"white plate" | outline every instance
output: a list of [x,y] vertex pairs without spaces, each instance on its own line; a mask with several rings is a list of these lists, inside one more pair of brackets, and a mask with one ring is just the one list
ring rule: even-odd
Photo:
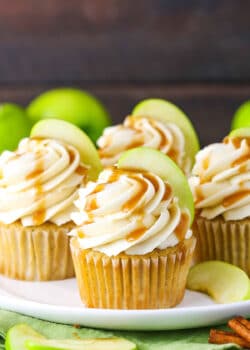
[[184,299],[181,304],[174,308],[170,309],[148,310],[121,310],[87,309],[81,302],[79,297],[75,279],[62,281],[44,282],[26,282],[11,280],[0,276],[0,308],[9,310],[46,320],[60,323],[71,324],[78,324],[84,326],[109,329],[130,330],[160,330],[181,329],[221,324],[225,322],[231,317],[237,315],[250,316],[250,301],[241,302],[229,304],[215,304],[210,298],[203,294],[189,291],[186,291]]

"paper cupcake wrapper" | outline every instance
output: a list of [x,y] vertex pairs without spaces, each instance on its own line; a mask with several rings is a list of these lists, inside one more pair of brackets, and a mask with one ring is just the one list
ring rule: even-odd
[[23,227],[21,223],[17,222],[10,225],[0,224],[0,273],[8,277],[21,280],[34,281],[42,281],[66,279],[74,276],[74,269],[69,244],[69,238],[67,234],[73,227],[72,223],[59,226],[52,223],[46,223],[36,227]]
[[164,250],[156,250],[150,254],[139,256],[131,256],[123,254],[113,257],[109,257],[102,253],[91,250],[84,250],[79,247],[76,237],[71,239],[71,248],[80,294],[83,302],[87,307],[96,308],[125,309],[151,309],[172,307],[181,302],[183,298],[187,276],[193,254],[195,243],[195,237],[180,243],[175,247]]
[[193,227],[193,232],[197,239],[197,243],[194,258],[195,262],[199,262],[209,260],[221,260],[238,266],[250,275],[250,220],[247,219],[238,221],[226,221],[220,217],[212,220],[208,220],[201,217],[195,219]]

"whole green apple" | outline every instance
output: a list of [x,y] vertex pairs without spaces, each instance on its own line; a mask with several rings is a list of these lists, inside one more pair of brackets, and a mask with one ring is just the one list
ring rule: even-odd
[[9,103],[4,103],[0,105],[0,154],[4,150],[14,150],[17,146],[20,140],[25,137],[29,136],[30,131],[32,126],[32,124],[25,111],[23,108],[15,104]]
[[90,94],[81,90],[73,88],[57,88],[43,93],[34,99],[27,108],[27,112],[32,121],[36,122],[42,119],[48,118],[61,119],[72,123],[83,129],[94,142],[96,141],[101,134],[103,129],[110,124],[110,117],[107,111],[100,101]]
[[250,100],[245,102],[236,110],[236,111],[232,120],[231,129],[231,130],[240,128],[249,127],[250,127]]

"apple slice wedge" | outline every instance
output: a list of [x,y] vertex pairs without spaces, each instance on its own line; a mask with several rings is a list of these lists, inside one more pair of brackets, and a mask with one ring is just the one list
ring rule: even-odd
[[75,147],[79,151],[81,159],[83,163],[90,166],[88,173],[89,180],[96,180],[102,168],[101,162],[97,151],[94,145],[87,135],[80,129],[74,125],[68,122],[62,120],[54,119],[43,119],[34,125],[31,131],[31,137],[40,137],[47,138],[56,139],[71,145]]
[[25,343],[27,340],[32,340],[38,341],[46,339],[40,334],[27,325],[25,324],[19,324],[10,328],[8,332],[6,337],[5,346],[6,350],[27,350],[27,346],[26,348]]
[[149,117],[154,118],[160,121],[165,124],[170,123],[176,124],[182,131],[184,135],[185,139],[185,144],[186,156],[191,158],[193,164],[195,160],[195,156],[199,149],[199,142],[198,137],[191,122],[182,110],[172,103],[168,101],[161,99],[154,98],[152,99],[147,99],[140,102],[135,106],[131,114],[136,117]]
[[190,269],[187,281],[187,288],[189,289],[206,293],[219,303],[230,303],[234,302],[241,301],[248,299],[250,295],[250,286],[249,279],[246,273],[238,267],[234,265],[221,261],[207,261],[198,264],[194,266]]
[[70,340],[46,340],[48,339],[42,340],[30,340],[26,341],[25,346],[26,344],[26,349],[31,350],[83,350],[81,349],[91,350],[136,350],[136,345],[128,340],[121,338],[106,338],[108,339],[103,338],[99,339],[98,338],[94,339]]
[[250,100],[249,100],[247,101],[246,101],[242,104],[239,106],[234,115],[231,124],[231,130],[240,128],[249,127],[250,125]]
[[133,170],[146,171],[154,173],[170,184],[173,190],[175,195],[179,198],[179,201],[181,208],[189,210],[191,223],[192,223],[194,215],[194,206],[193,197],[187,180],[185,176],[181,170],[170,158],[159,151],[151,148],[145,147],[139,147],[127,151],[123,153],[118,162],[118,168],[123,169]]
[[245,127],[243,128],[239,128],[231,131],[229,135],[227,136],[230,138],[250,138],[250,127]]

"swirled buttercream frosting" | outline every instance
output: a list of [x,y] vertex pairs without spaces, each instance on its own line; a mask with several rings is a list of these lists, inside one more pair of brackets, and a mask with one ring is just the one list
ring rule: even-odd
[[8,225],[20,219],[24,226],[28,226],[39,225],[47,221],[60,225],[70,221],[70,215],[74,207],[73,203],[77,196],[77,191],[80,185],[83,183],[87,173],[87,166],[81,164],[79,152],[73,147],[56,140],[48,139],[25,138],[19,144],[18,148],[15,152],[5,151],[0,157],[0,221]]
[[250,217],[250,139],[244,138],[233,138],[227,137],[223,142],[210,145],[199,152],[196,157],[196,162],[193,169],[193,176],[190,177],[189,181],[195,200],[195,206],[201,216],[208,219],[212,219],[221,215],[226,220],[239,220]]
[[176,245],[182,240],[191,236],[191,231],[189,230],[190,218],[188,212],[181,209],[178,202],[178,198],[174,196],[171,186],[156,175],[152,173],[142,173],[130,171],[126,171],[112,167],[104,170],[100,174],[97,182],[89,182],[86,187],[79,190],[79,198],[75,203],[78,210],[72,214],[72,219],[78,227],[71,232],[71,235],[76,236],[82,249],[92,248],[109,256],[115,256],[122,252],[127,254],[140,255],[152,252],[155,248],[164,249]]
[[124,121],[124,123],[106,128],[105,129],[102,135],[97,142],[99,149],[99,154],[104,167],[115,165],[121,154],[125,151],[134,147],[145,146],[153,148],[161,151],[175,161],[185,173],[190,173],[191,167],[191,160],[186,157],[185,150],[185,139],[183,133],[177,125],[170,123],[165,124],[153,118],[139,117],[128,116]]

